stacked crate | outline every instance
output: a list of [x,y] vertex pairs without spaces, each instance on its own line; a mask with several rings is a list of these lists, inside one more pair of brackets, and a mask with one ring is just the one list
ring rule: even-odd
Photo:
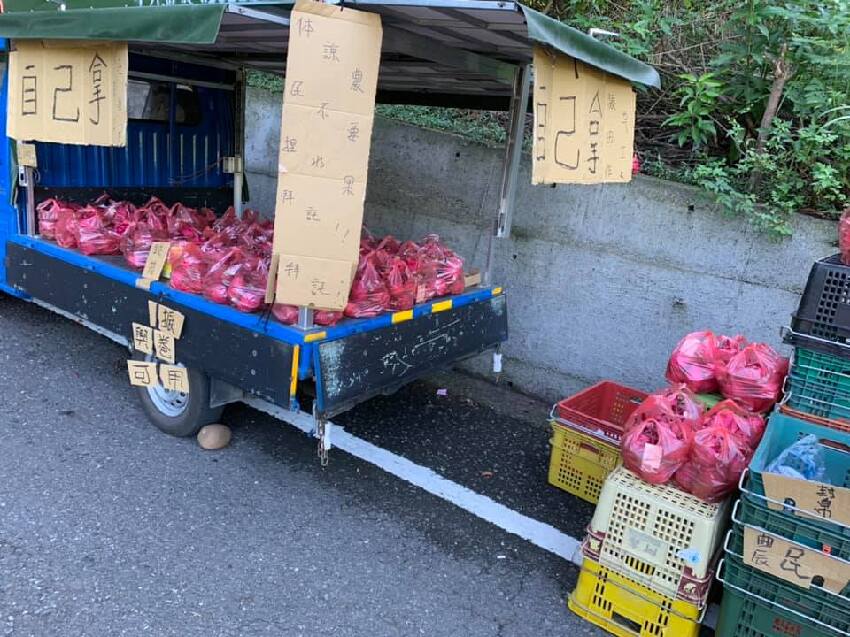
[[550,417],[552,430],[550,463],[548,479],[551,484],[592,503],[596,503],[606,476],[620,464],[620,441],[626,420],[646,397],[644,392],[626,387],[611,381],[603,381],[559,402],[554,406]]
[[729,513],[729,500],[719,504],[709,504],[672,486],[651,485],[621,466],[609,475],[602,488],[598,504],[582,546],[583,562],[576,588],[569,598],[568,605],[573,612],[613,634],[624,637],[694,637],[698,634]]
[[[740,499],[735,505],[718,578],[725,585],[716,634],[726,637],[824,637],[850,634],[850,506],[850,374],[850,267],[844,266],[836,256],[814,263],[804,295],[784,340],[795,347],[783,402],[771,416],[764,436],[742,481]],[[769,464],[796,441],[809,434],[816,436],[826,471],[823,483],[765,472]]]

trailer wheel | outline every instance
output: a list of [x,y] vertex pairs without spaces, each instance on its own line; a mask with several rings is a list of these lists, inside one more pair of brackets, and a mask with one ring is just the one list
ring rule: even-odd
[[[219,421],[224,407],[211,408],[209,404],[210,396],[210,378],[199,370],[189,368],[188,373],[190,390],[188,394],[167,390],[160,386],[153,388],[138,387],[138,391],[142,406],[147,416],[156,427],[165,433],[180,437],[195,435],[202,427]],[[136,353],[136,358],[147,359],[152,358]]]

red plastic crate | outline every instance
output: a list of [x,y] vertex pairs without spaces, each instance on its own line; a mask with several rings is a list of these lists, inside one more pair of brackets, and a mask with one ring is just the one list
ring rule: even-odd
[[557,417],[567,424],[571,424],[619,445],[625,423],[630,415],[648,395],[644,392],[618,384],[612,381],[603,381],[557,403],[556,408]]

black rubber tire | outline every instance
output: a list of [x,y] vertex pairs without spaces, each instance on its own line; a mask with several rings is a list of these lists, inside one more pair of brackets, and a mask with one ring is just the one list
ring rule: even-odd
[[[219,422],[224,406],[213,408],[209,406],[210,392],[210,381],[207,375],[190,367],[188,371],[190,392],[188,406],[178,417],[169,416],[161,412],[152,401],[146,388],[141,387],[137,388],[142,407],[150,421],[164,433],[178,437],[194,436],[203,426]],[[144,359],[143,355],[136,354],[136,358]]]

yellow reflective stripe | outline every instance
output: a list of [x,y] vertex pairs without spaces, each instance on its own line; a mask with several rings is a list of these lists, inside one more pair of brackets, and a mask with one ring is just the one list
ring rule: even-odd
[[320,331],[322,332],[309,333],[305,335],[304,339],[305,343],[309,343],[321,340],[327,336],[326,331]]
[[299,358],[300,352],[300,345],[295,345],[293,350],[291,374],[290,396],[294,397],[296,394],[298,379]]
[[494,296],[498,295],[502,293],[503,289],[502,287],[496,287],[492,289],[492,295]]
[[444,311],[452,308],[453,304],[453,299],[450,299],[439,302],[433,304],[431,309],[433,313]]
[[407,310],[405,311],[400,311],[393,313],[391,319],[393,324],[394,324],[413,319],[413,310]]

